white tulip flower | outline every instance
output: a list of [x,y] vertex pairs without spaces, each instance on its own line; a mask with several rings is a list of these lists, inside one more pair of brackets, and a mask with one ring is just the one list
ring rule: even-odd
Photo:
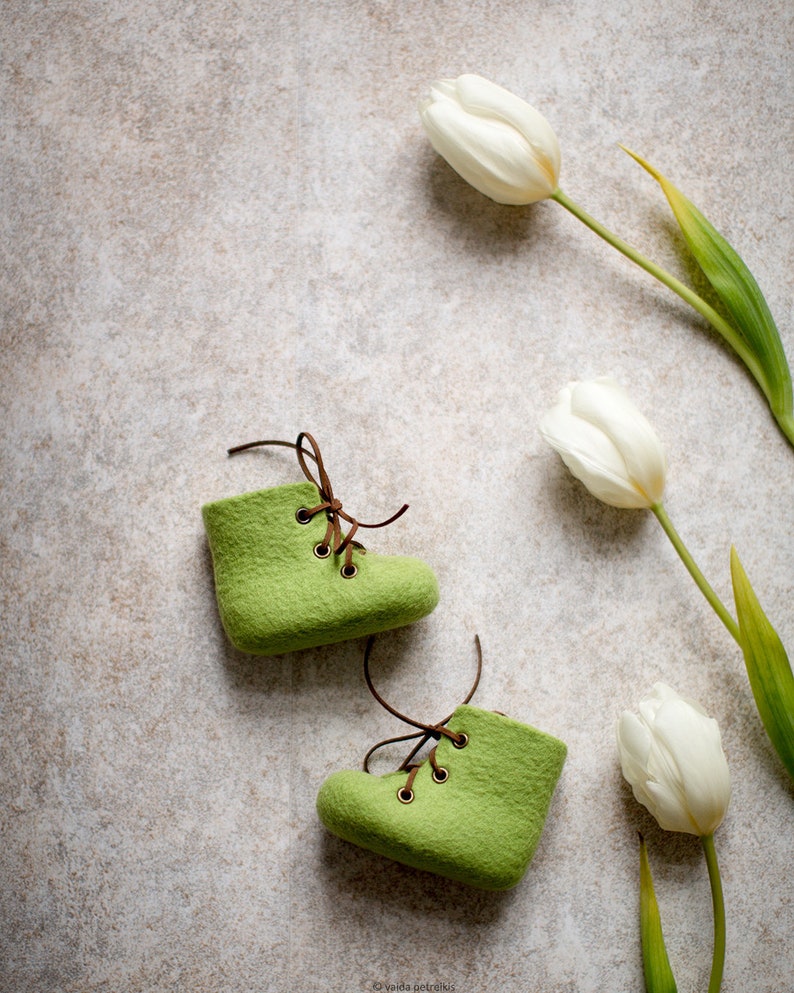
[[639,716],[627,711],[620,718],[617,730],[618,747],[623,775],[631,786],[636,799],[647,808],[664,830],[684,832],[704,838],[711,836],[724,819],[730,797],[730,779],[727,761],[722,748],[719,726],[695,701],[682,697],[666,684],[659,682],[639,704]]
[[603,377],[589,381],[571,383],[559,393],[557,404],[541,419],[540,430],[545,440],[557,451],[572,474],[582,482],[593,495],[609,505],[621,508],[653,508],[660,504],[665,486],[666,462],[661,442],[652,427],[619,385],[610,378]]
[[432,85],[429,97],[422,101],[419,109],[423,125],[434,148],[460,176],[480,192],[501,204],[524,205],[547,199],[557,190],[560,167],[560,151],[557,137],[546,119],[530,105],[502,87],[478,75],[464,74],[453,80],[439,80]]

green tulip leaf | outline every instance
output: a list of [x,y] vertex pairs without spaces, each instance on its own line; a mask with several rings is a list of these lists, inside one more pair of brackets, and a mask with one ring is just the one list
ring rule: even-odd
[[794,675],[782,641],[764,613],[740,561],[736,549],[731,547],[731,572],[739,626],[740,640],[750,684],[760,716],[768,735],[790,776],[794,779]]
[[641,941],[645,981],[647,993],[677,993],[677,988],[666,950],[662,930],[660,913],[655,894],[644,838],[640,834],[640,909]]
[[659,183],[671,207],[692,254],[731,318],[731,327],[737,336],[726,334],[726,328],[716,327],[746,364],[766,396],[773,413],[789,439],[794,441],[794,405],[792,399],[792,379],[779,333],[766,301],[749,269],[735,250],[692,203],[656,169],[634,152],[621,146],[633,158]]

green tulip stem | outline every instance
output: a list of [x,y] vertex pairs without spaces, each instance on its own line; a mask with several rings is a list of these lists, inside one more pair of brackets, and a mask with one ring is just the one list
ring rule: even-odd
[[701,838],[702,845],[706,859],[712,894],[712,898],[714,922],[714,947],[712,965],[708,993],[719,993],[721,985],[725,958],[726,944],[726,933],[725,910],[721,879],[716,852],[713,835],[709,835]]
[[741,647],[740,633],[738,625],[719,598],[695,562],[672,523],[661,503],[656,503],[650,507],[694,581],[727,629]]
[[[572,200],[558,187],[550,197],[561,205],[614,248],[670,289],[693,308],[717,330],[735,351],[745,364],[766,394],[764,375],[755,357],[736,330],[712,307],[692,290],[671,274],[650,260],[626,242],[621,239],[581,208],[576,202]],[[794,444],[794,422],[787,430],[785,425],[781,423],[781,427]]]

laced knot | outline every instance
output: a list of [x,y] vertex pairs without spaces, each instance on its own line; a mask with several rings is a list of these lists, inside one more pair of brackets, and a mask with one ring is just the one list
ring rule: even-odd
[[[311,508],[301,508],[298,512],[298,520],[302,523],[307,523],[316,515],[324,512],[328,521],[325,536],[317,550],[323,549],[324,554],[345,555],[343,575],[355,575],[356,569],[352,562],[353,547],[365,551],[362,544],[353,540],[358,528],[375,529],[387,526],[403,515],[409,506],[405,504],[387,520],[373,524],[362,523],[344,511],[342,502],[336,498],[317,443],[313,436],[306,432],[300,432],[295,443],[275,440],[258,441],[234,447],[228,450],[229,456],[259,446],[273,445],[292,448],[296,451],[298,462],[305,476],[318,490],[321,502]],[[307,457],[316,464],[317,478],[313,474],[307,462]],[[343,534],[343,521],[351,526],[347,533]],[[304,439],[309,447],[303,448]]]
[[[410,803],[414,799],[413,784],[417,773],[424,761],[413,761],[423,747],[432,739],[440,741],[442,737],[449,739],[455,748],[464,748],[468,742],[468,737],[465,733],[451,731],[446,725],[452,717],[452,713],[436,724],[426,724],[404,715],[387,703],[374,687],[369,670],[369,659],[374,637],[370,636],[366,646],[364,658],[364,673],[368,688],[376,700],[389,712],[403,722],[419,729],[415,732],[382,740],[369,749],[363,760],[363,770],[369,774],[369,760],[376,751],[386,745],[419,739],[398,768],[397,772],[408,772],[408,777],[405,783],[397,792],[398,799],[403,803]],[[438,763],[436,752],[437,746],[433,746],[427,757],[432,769],[432,778],[437,783],[445,783],[450,773]],[[475,634],[475,642],[477,654],[477,671],[472,687],[461,704],[467,704],[473,697],[480,679],[482,668],[482,653],[479,637]]]

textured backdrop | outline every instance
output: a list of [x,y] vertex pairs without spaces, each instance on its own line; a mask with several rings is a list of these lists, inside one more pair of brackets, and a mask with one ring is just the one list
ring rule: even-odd
[[[689,281],[668,211],[656,184],[616,146],[622,141],[662,168],[737,247],[760,282],[794,361],[792,253],[792,6],[780,0],[504,2],[291,0],[239,2],[8,0],[0,13],[2,100],[2,377],[0,765],[0,974],[7,993],[361,991],[403,983],[470,993],[497,990],[592,993],[640,989],[637,830],[646,834],[671,957],[682,988],[705,989],[710,963],[711,905],[697,839],[661,833],[621,780],[614,742],[614,721],[660,678],[701,701],[720,723],[733,777],[733,803],[717,837],[729,917],[725,992],[776,993],[792,985],[792,789],[760,726],[737,648],[702,599],[650,514],[609,509],[592,499],[541,441],[536,422],[567,380],[609,373],[625,385],[662,436],[670,463],[666,507],[717,592],[730,604],[729,546],[733,542],[790,653],[794,642],[794,457],[744,368],[695,315],[551,202],[524,209],[499,207],[466,186],[428,147],[415,107],[434,76],[479,71],[529,100],[549,118],[563,146],[562,188],[600,219]],[[486,894],[387,862],[326,835],[314,812],[315,793],[331,770],[356,767],[371,743],[403,729],[366,693],[359,641],[261,661],[234,651],[220,629],[200,508],[204,501],[301,478],[288,450],[261,450],[227,460],[226,447],[263,437],[293,439],[301,429],[317,435],[337,493],[361,520],[380,520],[408,501],[408,515],[367,540],[374,550],[423,556],[438,573],[442,603],[425,621],[380,639],[373,662],[381,692],[404,712],[432,722],[453,710],[473,677],[473,633],[481,635],[486,665],[475,703],[535,724],[568,742],[569,756],[536,857],[523,883],[506,894]],[[376,772],[396,767],[400,752],[379,757]]]

